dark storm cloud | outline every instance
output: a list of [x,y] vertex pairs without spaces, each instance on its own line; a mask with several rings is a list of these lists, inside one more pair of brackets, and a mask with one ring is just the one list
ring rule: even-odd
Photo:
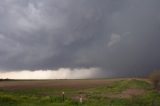
[[32,70],[39,69],[50,69],[66,67],[69,68],[82,68],[97,67],[108,72],[128,74],[142,74],[149,70],[160,68],[159,61],[160,63],[160,51],[159,47],[160,43],[159,41],[160,37],[160,16],[159,7],[160,3],[159,0],[78,0],[22,0],[3,0],[0,4],[0,68],[3,70],[19,70],[28,69]]

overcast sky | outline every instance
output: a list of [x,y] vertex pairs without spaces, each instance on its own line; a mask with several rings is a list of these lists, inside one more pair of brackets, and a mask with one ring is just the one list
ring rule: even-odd
[[[64,69],[72,71],[77,70],[77,68],[82,75],[86,72],[95,69],[100,72],[112,75],[144,75],[152,70],[160,68],[160,4],[160,0],[1,0],[0,5],[0,72],[11,72],[13,71],[18,73],[23,70],[35,71],[38,70],[52,70],[52,71]],[[96,76],[95,72],[93,77]]]

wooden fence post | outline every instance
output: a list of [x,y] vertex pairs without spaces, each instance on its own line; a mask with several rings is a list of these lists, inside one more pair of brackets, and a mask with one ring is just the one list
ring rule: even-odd
[[81,105],[83,102],[83,98],[84,97],[80,96],[80,101]]
[[62,92],[62,99],[64,103],[64,92]]

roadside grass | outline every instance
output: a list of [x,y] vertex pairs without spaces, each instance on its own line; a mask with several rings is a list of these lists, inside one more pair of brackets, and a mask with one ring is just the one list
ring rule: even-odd
[[[0,90],[0,106],[160,106],[160,93],[152,88],[152,86],[149,82],[141,80],[133,79],[129,79],[131,80],[119,80],[107,85],[99,86],[92,88],[79,89],[71,88],[55,89],[57,88],[36,88],[32,89],[14,90]],[[102,94],[109,94],[107,93],[113,94],[120,93],[130,88],[135,88],[144,89],[144,93],[140,95],[131,95],[130,97],[126,98],[112,97],[104,95]],[[72,98],[72,95],[77,95],[75,96],[84,95],[84,99],[82,104],[77,100]],[[63,101],[61,94],[62,91],[66,92],[65,93],[65,100]]]
[[119,93],[123,91],[128,89],[129,88],[138,88],[146,90],[148,90],[152,89],[152,85],[149,83],[145,81],[141,80],[131,79],[133,80],[122,80],[116,81],[110,84],[98,87],[87,89],[81,90],[81,92],[84,92],[92,94],[96,94],[109,93]]

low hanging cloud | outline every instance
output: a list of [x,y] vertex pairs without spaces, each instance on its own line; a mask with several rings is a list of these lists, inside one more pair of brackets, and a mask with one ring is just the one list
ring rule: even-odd
[[82,69],[74,69],[64,68],[60,68],[62,69],[54,70],[38,70],[32,71],[28,70],[24,70],[17,72],[18,71],[6,72],[0,72],[0,78],[7,79],[5,78],[14,79],[82,79],[91,78],[95,77],[93,78],[98,78],[103,76],[104,77],[100,69],[96,68]]
[[20,73],[24,70],[30,70],[29,73],[35,70],[44,70],[73,69],[77,69],[81,68],[86,69],[95,67],[101,69],[106,76],[110,73],[114,75],[142,75],[146,74],[152,70],[160,68],[160,51],[159,47],[160,43],[159,41],[160,37],[160,12],[159,14],[160,6],[160,1],[156,0],[84,0],[77,1],[73,0],[4,0],[0,2],[0,68],[1,72],[9,72]]

